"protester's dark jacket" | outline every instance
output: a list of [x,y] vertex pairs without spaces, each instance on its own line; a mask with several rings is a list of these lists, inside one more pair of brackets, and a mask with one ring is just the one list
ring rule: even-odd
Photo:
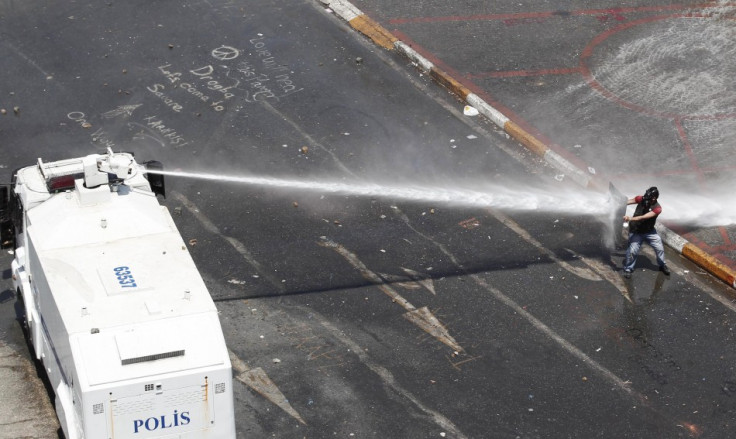
[[[644,220],[632,221],[630,223],[630,231],[634,233],[652,233],[655,229],[655,225],[658,215]],[[640,216],[652,211],[661,212],[661,206],[657,202],[648,205],[637,196],[637,201],[638,203],[633,216]]]

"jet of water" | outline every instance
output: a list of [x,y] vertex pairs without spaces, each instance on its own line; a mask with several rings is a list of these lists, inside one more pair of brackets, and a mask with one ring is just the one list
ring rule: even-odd
[[535,211],[557,213],[564,215],[600,215],[609,216],[612,210],[610,198],[607,194],[596,193],[591,191],[555,188],[545,189],[515,184],[514,187],[501,185],[485,184],[475,188],[449,187],[421,185],[408,185],[396,186],[357,181],[348,183],[325,180],[301,180],[256,176],[235,176],[177,171],[147,170],[148,173],[180,177],[239,183],[280,189],[318,192],[419,202],[437,203],[460,206],[490,208],[508,211]]
[[[147,173],[189,178],[238,183],[292,191],[296,190],[332,194],[338,194],[469,207],[491,208],[499,210],[527,212],[534,211],[560,214],[564,216],[587,215],[595,217],[609,225],[615,225],[622,221],[617,215],[622,207],[620,199],[614,199],[611,194],[598,193],[580,188],[542,188],[516,183],[512,186],[486,183],[473,188],[435,185],[387,185],[358,181],[348,182],[324,180],[302,180],[257,176],[242,176],[147,169]],[[736,206],[730,193],[711,193],[707,196],[679,191],[667,190],[660,202],[663,206],[662,219],[672,223],[702,227],[729,226],[736,225]]]

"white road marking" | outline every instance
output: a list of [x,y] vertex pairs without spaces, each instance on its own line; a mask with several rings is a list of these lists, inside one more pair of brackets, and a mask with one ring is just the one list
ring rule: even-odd
[[222,234],[215,224],[206,216],[202,213],[200,209],[185,196],[177,192],[171,192],[172,196],[183,204],[186,209],[197,219],[208,232],[219,236],[224,239],[253,267],[260,277],[265,279],[280,293],[284,293],[284,287],[280,281],[272,276],[270,271],[265,269],[255,258],[246,247],[243,243],[236,239]]
[[600,276],[588,269],[575,267],[560,259],[550,250],[545,247],[517,223],[507,216],[498,211],[489,209],[487,211],[499,221],[513,231],[520,237],[532,245],[567,271],[581,278],[593,281],[598,281],[602,280]]
[[374,284],[392,299],[392,302],[397,303],[408,311],[404,317],[434,337],[454,350],[460,352],[465,351],[449,333],[446,327],[425,307],[418,309],[404,298],[395,290],[385,283],[381,277],[367,268],[363,262],[359,260],[357,256],[341,245],[324,237],[317,243],[321,246],[332,249],[342,256],[355,268],[359,271],[364,278]]
[[507,296],[497,289],[488,284],[479,275],[473,274],[471,277],[476,283],[490,293],[498,300],[510,308],[559,345],[566,351],[599,373],[618,388],[635,397],[643,403],[645,400],[644,396],[631,389],[629,382],[620,378],[612,372],[591,358],[579,349],[558,334],[537,318]]
[[402,267],[400,268],[411,277],[414,281],[419,283],[431,293],[436,296],[436,290],[435,292],[434,284],[432,278],[410,269],[408,268]]
[[424,288],[434,295],[436,295],[436,292],[433,280],[429,277],[418,272],[404,267],[399,267],[407,273],[412,280],[407,282],[405,276],[383,273],[377,273],[380,277],[393,285],[399,286],[408,290],[414,290]]
[[590,267],[594,271],[616,288],[628,301],[633,303],[630,293],[619,273],[615,272],[610,266],[604,264],[600,261],[587,258],[577,254],[573,250],[565,248],[565,250]]
[[251,388],[282,409],[301,423],[306,425],[306,423],[296,410],[289,404],[287,399],[283,394],[268,376],[264,370],[260,367],[252,369],[231,350],[229,350],[229,354],[232,366],[236,374],[235,378]]
[[334,336],[347,346],[359,357],[360,361],[383,380],[387,387],[409,400],[422,411],[431,417],[435,423],[447,431],[449,437],[462,439],[467,437],[450,420],[440,413],[427,407],[415,396],[410,392],[402,387],[396,380],[390,371],[381,365],[373,361],[361,346],[356,343],[337,328],[325,320],[321,320],[320,323],[334,334]]
[[331,157],[338,168],[351,177],[357,178],[357,175],[345,165],[335,153],[329,148],[317,141],[298,124],[289,117],[274,107],[269,102],[263,101],[261,103],[264,107],[287,123],[304,137],[310,147],[316,147]]
[[46,71],[34,61],[27,56],[17,48],[6,40],[2,43],[9,49],[25,61],[30,65],[43,74],[44,78],[48,79],[52,77],[52,75]]

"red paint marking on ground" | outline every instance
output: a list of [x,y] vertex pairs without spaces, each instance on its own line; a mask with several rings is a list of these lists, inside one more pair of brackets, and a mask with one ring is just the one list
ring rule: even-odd
[[732,242],[728,233],[727,229],[724,227],[719,227],[719,232],[721,235],[725,243],[724,247],[725,247],[730,250],[732,249],[736,249],[736,247]]
[[507,26],[513,26],[521,24],[538,23],[543,23],[549,20],[550,17],[540,17],[536,18],[522,18],[506,19],[502,22]]
[[611,16],[617,20],[623,19],[622,14],[631,13],[652,12],[675,11],[693,9],[703,9],[734,6],[736,3],[731,3],[719,4],[715,2],[708,2],[703,4],[691,5],[673,5],[651,6],[620,8],[587,9],[568,11],[551,11],[496,14],[481,14],[465,16],[418,17],[410,18],[395,18],[388,21],[391,24],[423,23],[457,21],[482,21],[505,20],[523,20],[543,18],[573,16]]
[[588,83],[590,87],[597,91],[606,98],[628,109],[650,116],[668,119],[691,120],[719,120],[728,119],[736,117],[736,113],[701,115],[696,114],[692,115],[669,112],[662,112],[652,109],[624,100],[610,91],[597,80],[591,71],[587,64],[597,46],[614,34],[638,25],[655,21],[676,18],[705,18],[709,15],[694,13],[678,14],[648,17],[622,24],[599,34],[585,47],[580,56],[580,67],[582,75]]
[[465,77],[426,50],[398,29],[395,29],[390,32],[395,36],[431,62],[439,69],[445,72],[459,82],[469,90],[478,96],[489,105],[510,119],[525,131],[567,160],[578,167],[584,169],[588,167],[582,160],[574,155],[569,151],[552,142],[550,139],[528,123],[509,108],[499,102],[469,79],[461,80]]
[[[598,82],[586,64],[587,60],[591,57],[595,48],[610,36],[625,29],[639,24],[640,20],[627,23],[599,34],[585,47],[580,56],[580,70],[583,76],[588,83],[590,87],[596,90],[606,98],[620,105],[635,111],[654,116],[658,115],[656,113],[636,104],[630,103],[620,98],[611,92]],[[654,20],[651,17],[644,20],[649,21]]]
[[574,68],[565,68],[549,69],[531,70],[509,71],[504,71],[469,74],[465,75],[467,79],[494,78],[521,77],[552,75],[561,75],[577,73],[581,73],[583,71],[579,66]]
[[688,241],[700,248],[704,250],[710,254],[715,254],[712,247],[708,244],[690,232],[689,232],[684,235]]
[[[722,244],[724,245],[720,245],[712,247],[716,252],[716,254],[724,254],[724,258],[725,256],[725,252],[732,251],[736,250],[736,246],[732,244]],[[725,228],[723,227],[719,227],[719,229]],[[732,262],[730,262],[726,264],[732,264]]]
[[702,170],[699,167],[694,153],[688,137],[683,126],[680,118],[676,118],[674,121],[678,135],[683,145],[686,154],[690,162],[692,168],[696,173],[699,182],[702,184],[704,181]]

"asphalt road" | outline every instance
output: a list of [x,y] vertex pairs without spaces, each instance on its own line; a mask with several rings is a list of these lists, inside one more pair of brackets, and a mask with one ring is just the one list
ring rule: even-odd
[[[30,1],[0,6],[0,52],[10,72],[0,86],[0,106],[9,110],[0,119],[0,177],[7,182],[13,169],[37,161],[81,156],[107,147],[135,152],[139,160],[158,159],[170,170],[262,178],[261,185],[175,177],[167,177],[167,204],[221,312],[221,321],[234,364],[237,437],[323,438],[328,437],[482,438],[601,437],[723,437],[731,431],[736,398],[732,340],[736,315],[726,287],[675,255],[669,255],[673,276],[658,274],[652,254],[643,254],[637,275],[626,284],[617,271],[622,253],[606,245],[606,227],[593,216],[538,212],[509,212],[436,201],[406,201],[388,187],[418,187],[425,192],[458,187],[482,190],[492,183],[508,187],[523,184],[560,192],[573,186],[484,121],[462,114],[462,105],[397,55],[379,50],[315,2],[258,2],[239,3],[230,1],[48,4]],[[2,342],[9,354],[28,361],[6,269],[1,280]],[[350,185],[381,184],[385,189],[371,196],[269,186],[286,180]],[[43,391],[21,395],[6,391],[3,401],[21,413],[28,408],[47,410],[54,404]],[[18,425],[31,437],[56,437],[55,424],[37,425],[2,416],[2,432]],[[6,268],[13,256],[3,252],[0,261]]]

